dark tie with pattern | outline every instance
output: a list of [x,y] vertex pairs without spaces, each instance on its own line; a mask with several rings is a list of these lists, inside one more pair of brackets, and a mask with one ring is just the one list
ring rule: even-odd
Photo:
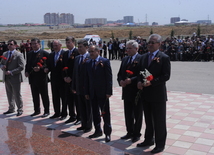
[[130,56],[128,60],[127,67],[128,70],[131,66],[132,62],[132,56]]
[[148,59],[148,67],[150,65],[152,61],[153,53],[150,53]]

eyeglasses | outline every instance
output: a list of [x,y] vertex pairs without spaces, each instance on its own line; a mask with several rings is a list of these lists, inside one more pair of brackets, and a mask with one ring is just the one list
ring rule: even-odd
[[10,44],[11,46],[15,44],[10,43],[6,44],[9,46]]
[[153,44],[158,43],[160,42],[149,41],[148,44]]

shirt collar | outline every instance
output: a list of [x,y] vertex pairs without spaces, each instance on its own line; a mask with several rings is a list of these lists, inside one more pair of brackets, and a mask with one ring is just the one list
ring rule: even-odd
[[136,56],[137,56],[138,52],[136,54],[132,56],[132,61],[135,60]]
[[39,53],[37,52],[41,49],[40,48],[36,51],[33,52],[35,53]]

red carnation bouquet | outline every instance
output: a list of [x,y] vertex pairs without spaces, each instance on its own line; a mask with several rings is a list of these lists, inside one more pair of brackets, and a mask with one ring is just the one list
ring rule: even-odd
[[[142,78],[144,84],[148,83],[146,82],[148,81],[152,81],[154,78],[152,74],[146,69],[144,71],[140,71],[140,75],[142,75],[143,80]],[[139,99],[141,94],[142,90],[139,90],[137,93],[136,97],[135,98],[135,104],[137,105]]]
[[127,76],[128,79],[131,75],[135,74],[131,71],[129,70],[126,70]]
[[64,73],[65,71],[66,77],[68,76],[67,69],[68,71],[68,67],[64,67],[63,70]]

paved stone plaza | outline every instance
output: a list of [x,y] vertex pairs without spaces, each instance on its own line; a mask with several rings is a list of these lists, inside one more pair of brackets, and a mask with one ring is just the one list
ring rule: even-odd
[[[177,154],[182,155],[209,155],[214,154],[214,82],[212,81],[214,76],[213,70],[214,66],[214,62],[172,62],[172,73],[170,81],[167,84],[168,91],[167,114],[167,128],[168,132],[166,146],[164,152],[158,154],[169,155]],[[32,127],[29,129],[29,123],[31,126],[38,125],[48,129],[45,133],[47,137],[45,138],[51,138],[50,145],[59,139],[61,144],[62,142],[70,140],[73,145],[80,147],[79,150],[84,151],[88,150],[87,154],[133,154],[137,155],[150,154],[149,152],[154,146],[147,148],[137,148],[135,144],[142,142],[145,128],[145,124],[143,121],[142,132],[142,136],[139,142],[133,143],[129,140],[120,140],[120,137],[126,134],[123,107],[123,103],[121,99],[121,90],[116,81],[116,76],[120,63],[118,60],[111,61],[113,73],[114,86],[113,91],[113,95],[110,99],[111,116],[113,129],[111,137],[112,141],[108,143],[105,143],[104,136],[90,140],[87,138],[94,130],[88,133],[84,133],[75,129],[78,127],[72,124],[64,124],[64,121],[54,120],[48,118],[34,117],[28,116],[33,113],[33,106],[30,88],[26,78],[22,84],[22,94],[24,102],[24,113],[21,117],[16,117],[16,113],[6,116],[1,113],[7,111],[8,105],[5,91],[4,84],[0,82],[0,122],[7,120],[28,124],[26,129],[26,139],[28,139],[27,143],[30,145],[34,144],[31,136],[27,136],[27,133],[32,133]],[[8,145],[8,147],[13,144],[7,142],[10,140],[7,136],[1,136],[0,154],[12,154],[15,148],[11,149],[6,149],[2,146]],[[1,123],[2,127],[0,129],[3,135],[11,133],[6,125]],[[26,154],[34,154],[38,153],[36,149],[28,148]],[[49,86],[49,96],[52,104],[50,85]],[[59,138],[54,141],[52,136],[52,134]],[[66,138],[60,137],[61,134],[67,134]],[[62,145],[60,149],[66,149],[66,145]],[[37,139],[45,144],[44,139]],[[53,108],[51,103],[51,114],[53,114]],[[14,130],[19,127],[13,126]],[[88,146],[93,144],[93,148]],[[71,140],[75,138],[75,142]],[[18,152],[14,154],[21,154]]]

